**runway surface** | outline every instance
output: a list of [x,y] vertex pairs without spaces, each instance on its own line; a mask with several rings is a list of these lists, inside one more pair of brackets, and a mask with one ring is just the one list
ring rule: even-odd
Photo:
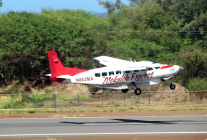
[[203,135],[207,135],[207,116],[172,116],[168,117],[113,117],[91,118],[59,118],[25,119],[0,119],[0,138],[35,137],[70,137],[93,136],[122,136],[145,135],[176,135],[180,134],[184,135],[188,135],[192,134],[193,135],[198,134]]

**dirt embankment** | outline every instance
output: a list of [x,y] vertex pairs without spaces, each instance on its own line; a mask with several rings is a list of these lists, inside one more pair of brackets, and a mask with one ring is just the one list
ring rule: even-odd
[[75,93],[80,92],[89,93],[90,91],[88,86],[79,84],[64,83],[52,82],[51,80],[44,78],[42,78],[38,80],[33,82],[27,81],[25,81],[22,85],[18,84],[18,81],[14,81],[8,86],[4,87],[4,86],[0,88],[0,94],[17,93],[31,93],[35,91],[42,93]]
[[[18,93],[31,93],[35,92],[44,93],[87,93],[93,92],[102,93],[101,90],[102,89],[94,88],[92,89],[85,85],[79,84],[63,83],[53,82],[49,79],[45,78],[42,78],[34,82],[26,81],[21,85],[16,81],[12,82],[9,86],[0,88],[0,94],[4,94],[13,93],[13,94]],[[156,98],[162,98],[160,99],[166,98],[166,99],[171,97],[171,91],[169,87],[169,85],[167,85],[162,82],[160,82],[162,83],[157,85],[145,87],[141,87],[142,91],[151,91],[151,97]],[[175,83],[176,85],[176,89],[172,91],[173,93],[174,99],[182,99],[186,94],[188,90],[177,83]],[[130,90],[133,92],[133,89]],[[180,92],[175,92],[178,91]]]

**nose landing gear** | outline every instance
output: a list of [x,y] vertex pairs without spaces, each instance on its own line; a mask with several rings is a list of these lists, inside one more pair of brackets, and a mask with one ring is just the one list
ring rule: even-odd
[[176,86],[173,82],[173,79],[171,79],[172,83],[170,85],[170,89],[173,90],[177,87]]
[[170,85],[170,89],[173,90],[176,88],[176,85],[172,83]]

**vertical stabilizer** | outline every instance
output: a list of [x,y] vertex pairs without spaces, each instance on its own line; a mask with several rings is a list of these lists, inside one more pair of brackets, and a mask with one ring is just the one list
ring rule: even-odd
[[52,51],[48,51],[48,55],[50,68],[51,73],[52,77],[56,77],[60,75],[63,75],[64,74],[64,70],[65,68],[57,56],[56,52],[53,50]]
[[87,71],[87,70],[82,69],[78,69],[74,68],[64,67],[62,63],[59,59],[55,51],[53,50],[49,51],[48,52],[48,56],[50,68],[51,75],[51,79],[55,81],[59,81],[56,78],[56,77],[64,75],[68,75],[72,76],[77,74],[80,73]]

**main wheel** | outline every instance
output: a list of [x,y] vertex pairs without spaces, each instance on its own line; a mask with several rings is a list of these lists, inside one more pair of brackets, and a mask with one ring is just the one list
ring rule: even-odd
[[121,90],[123,93],[127,93],[128,91],[128,89],[123,89]]
[[134,92],[136,95],[140,95],[141,93],[141,89],[140,88],[136,88]]
[[171,83],[170,85],[170,89],[173,90],[176,88],[176,85]]

